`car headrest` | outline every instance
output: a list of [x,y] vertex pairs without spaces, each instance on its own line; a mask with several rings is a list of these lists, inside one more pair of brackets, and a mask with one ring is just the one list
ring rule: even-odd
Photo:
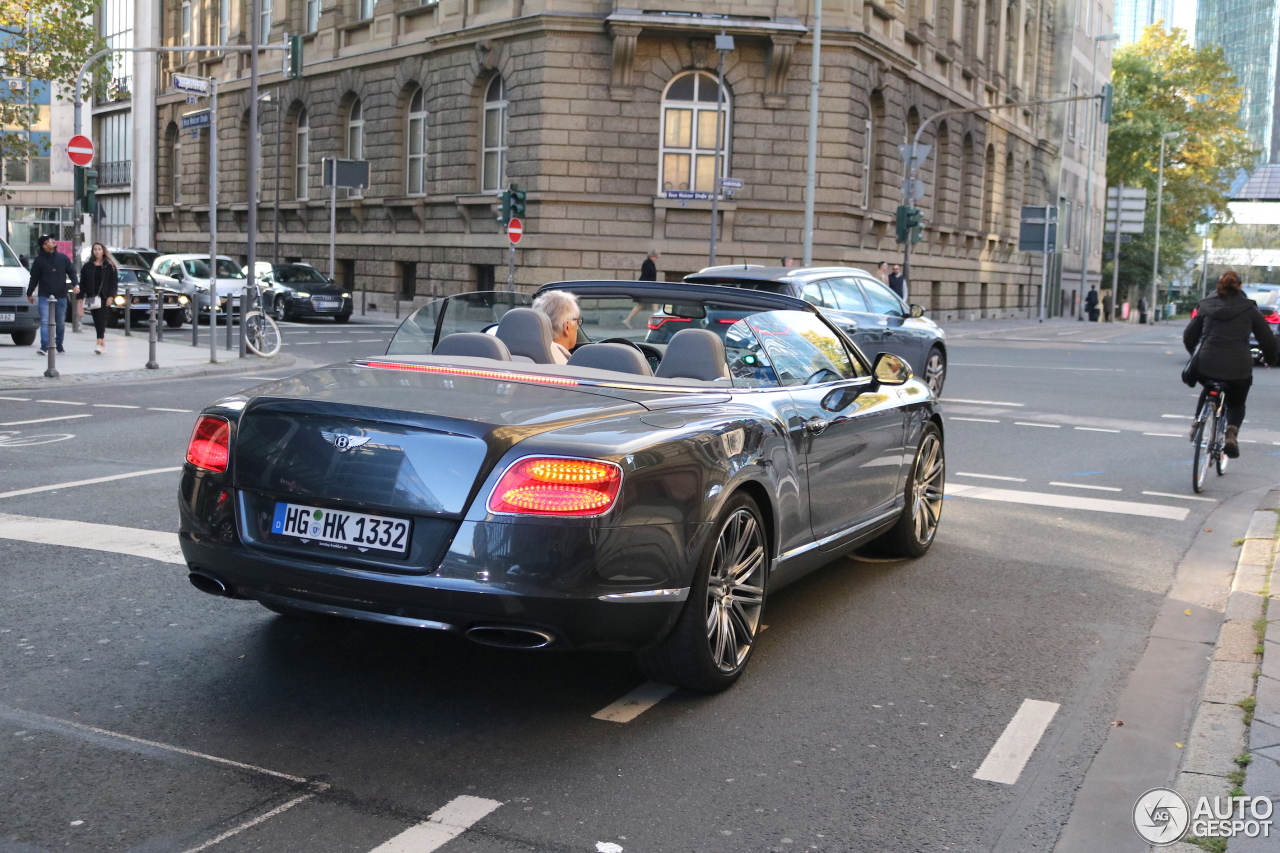
[[595,343],[578,347],[573,353],[568,362],[569,366],[593,368],[650,377],[653,373],[647,360],[638,349],[623,344],[611,343]]
[[512,362],[512,356],[505,343],[493,336],[481,333],[453,333],[442,339],[433,351],[434,355],[479,357]]
[[684,329],[672,336],[656,375],[660,378],[683,378],[707,381],[729,378],[724,343],[714,332],[703,329]]
[[496,335],[507,347],[512,355],[525,356],[540,364],[556,364],[552,347],[553,337],[549,318],[541,312],[530,308],[519,307],[509,310],[502,318],[496,331]]

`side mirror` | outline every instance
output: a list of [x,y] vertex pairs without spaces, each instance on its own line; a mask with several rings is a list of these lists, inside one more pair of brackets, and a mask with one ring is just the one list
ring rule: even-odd
[[909,306],[910,310],[910,318],[919,318],[925,315],[926,311],[923,307],[917,304],[912,304]]
[[905,384],[913,375],[910,365],[903,359],[896,355],[886,352],[882,352],[877,355],[872,368],[874,378],[879,385],[890,386],[899,386]]

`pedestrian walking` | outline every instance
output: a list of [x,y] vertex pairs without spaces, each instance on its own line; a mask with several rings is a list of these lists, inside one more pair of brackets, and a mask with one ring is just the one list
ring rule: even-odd
[[[110,300],[118,294],[118,263],[103,243],[93,243],[90,260],[82,267],[80,274],[80,290],[85,309],[92,315],[97,339],[94,353],[102,355],[105,351],[105,329],[110,310]],[[130,321],[130,307],[125,308],[126,322]]]
[[1113,314],[1114,302],[1111,289],[1103,290],[1102,301],[1103,311],[1102,316],[1104,322],[1112,322],[1113,318]]
[[904,301],[907,299],[907,285],[901,264],[894,263],[887,282],[890,289]]
[[782,266],[785,268],[791,268],[796,266],[795,258],[790,256],[782,257]]
[[1085,308],[1090,322],[1097,322],[1099,318],[1099,296],[1094,286],[1091,286],[1090,290],[1085,299]]
[[1138,300],[1137,306],[1139,314],[1139,324],[1148,324],[1148,303],[1144,296]]
[[[642,264],[638,280],[648,282],[657,282],[657,271],[656,262],[660,253],[655,249],[651,249]],[[631,321],[645,306],[637,301],[623,322],[624,327],[631,328]],[[656,312],[657,306],[653,306]]]
[[75,293],[79,292],[77,276],[70,258],[57,251],[55,239],[50,235],[41,235],[37,242],[40,251],[30,267],[30,279],[27,291],[28,301],[33,304],[39,302],[41,345],[37,355],[45,356],[51,343],[48,338],[49,310],[56,311],[56,337],[53,343],[59,353],[64,353],[65,320],[70,281]]

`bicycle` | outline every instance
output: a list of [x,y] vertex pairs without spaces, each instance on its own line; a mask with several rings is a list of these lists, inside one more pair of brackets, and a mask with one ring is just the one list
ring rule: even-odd
[[246,313],[242,320],[245,327],[246,344],[251,351],[262,357],[271,357],[278,353],[282,344],[282,338],[278,325],[269,317],[256,309]]
[[1210,464],[1214,464],[1219,475],[1225,474],[1228,460],[1225,454],[1225,386],[1218,382],[1206,381],[1191,435],[1191,440],[1194,446],[1193,467],[1193,487],[1196,494],[1202,491]]

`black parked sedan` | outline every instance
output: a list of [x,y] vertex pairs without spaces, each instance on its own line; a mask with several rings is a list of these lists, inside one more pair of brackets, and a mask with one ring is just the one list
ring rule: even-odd
[[[686,282],[752,289],[784,294],[804,300],[820,308],[856,343],[867,352],[887,351],[898,355],[919,371],[935,395],[941,395],[946,376],[947,352],[944,330],[924,316],[926,310],[918,305],[909,305],[867,271],[851,267],[772,268],[748,265],[713,267],[685,277]],[[650,328],[677,329],[681,324],[657,314],[650,322]]]
[[[200,413],[190,442],[180,488],[180,541],[193,584],[204,592],[257,601],[283,616],[333,616],[462,634],[479,643],[501,647],[630,650],[653,679],[711,693],[733,684],[750,660],[767,598],[780,587],[864,544],[898,557],[920,557],[932,544],[942,509],[945,467],[942,425],[934,396],[895,354],[868,357],[813,305],[781,294],[683,284],[578,282],[546,285],[577,294],[584,322],[568,365],[553,364],[550,325],[522,293],[468,293],[426,305],[403,323],[385,356],[329,365],[220,400]],[[688,328],[655,345],[623,324],[636,306],[656,305],[674,315],[742,314],[723,334]]]
[[110,312],[107,325],[116,328],[128,312],[129,323],[145,323],[149,321],[151,295],[155,293],[160,301],[158,305],[162,319],[169,328],[178,328],[190,321],[192,315],[188,296],[180,291],[157,285],[148,270],[121,266],[118,271],[118,293],[109,303]]
[[338,323],[348,322],[353,312],[353,301],[349,292],[344,291],[317,269],[307,264],[295,263],[272,265],[265,275],[259,274],[259,281],[266,286],[266,303],[275,319],[284,320],[305,317],[331,317]]

